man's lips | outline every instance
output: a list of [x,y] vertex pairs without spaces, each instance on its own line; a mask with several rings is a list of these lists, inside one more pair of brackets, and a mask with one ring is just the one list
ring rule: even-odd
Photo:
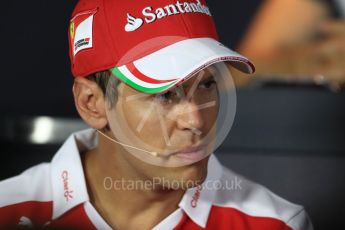
[[186,148],[182,150],[175,152],[169,155],[170,156],[179,158],[184,160],[191,161],[198,161],[203,159],[206,155],[207,154],[206,149],[207,145],[198,145],[200,146]]

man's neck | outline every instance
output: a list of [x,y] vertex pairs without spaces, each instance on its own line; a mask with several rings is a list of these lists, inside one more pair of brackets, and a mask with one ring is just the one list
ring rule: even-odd
[[109,154],[105,153],[106,148],[98,148],[86,153],[83,159],[85,175],[88,187],[88,192],[92,203],[96,209],[108,224],[115,229],[130,229],[135,228],[146,229],[150,229],[162,221],[166,217],[177,209],[180,201],[185,191],[183,190],[172,190],[155,188],[149,189],[142,187],[143,182],[150,180],[135,172],[129,165],[125,165],[116,157],[116,153]]

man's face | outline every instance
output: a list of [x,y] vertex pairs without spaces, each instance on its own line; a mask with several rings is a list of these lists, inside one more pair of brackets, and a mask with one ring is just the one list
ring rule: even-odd
[[[122,153],[124,158],[134,168],[150,178],[155,177],[163,177],[169,180],[184,180],[203,181],[206,175],[208,156],[213,150],[215,138],[215,125],[219,108],[219,103],[217,86],[215,76],[215,70],[212,66],[197,74],[180,86],[162,94],[149,95],[140,93],[125,84],[120,84],[118,88],[118,100],[116,105],[107,113],[110,127],[115,138],[121,141],[117,134],[127,137],[126,143],[131,139],[133,147],[158,152],[156,159],[161,163],[156,166],[142,161],[137,158],[138,155],[147,155],[148,153],[141,152],[137,153],[136,157],[127,152]],[[187,148],[203,146],[196,151],[183,153]],[[161,167],[166,165],[184,166],[182,167]],[[116,122],[118,125],[112,125]]]

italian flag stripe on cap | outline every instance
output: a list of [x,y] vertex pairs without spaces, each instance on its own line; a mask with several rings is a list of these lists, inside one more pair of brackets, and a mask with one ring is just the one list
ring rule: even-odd
[[[152,94],[158,93],[164,91],[176,83],[177,79],[175,79],[167,81],[151,81],[150,79],[155,80],[147,77],[143,77],[143,74],[139,77],[135,76],[129,69],[127,66],[122,66],[120,67],[115,67],[111,69],[111,72],[122,81],[133,88],[137,90],[145,93]],[[137,73],[140,71],[133,71]],[[146,81],[142,81],[144,80],[148,80],[148,82]]]
[[135,76],[139,79],[145,82],[154,84],[169,83],[178,79],[161,80],[151,78],[148,76],[139,71],[133,63],[131,63],[126,65],[127,69]]

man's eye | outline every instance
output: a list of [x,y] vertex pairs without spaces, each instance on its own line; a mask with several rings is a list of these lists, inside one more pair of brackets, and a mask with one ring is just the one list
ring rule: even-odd
[[199,87],[207,89],[209,89],[216,85],[216,81],[213,79],[211,79],[199,85]]
[[156,95],[156,97],[157,99],[165,101],[173,98],[174,97],[176,93],[173,91],[168,91],[165,93]]

